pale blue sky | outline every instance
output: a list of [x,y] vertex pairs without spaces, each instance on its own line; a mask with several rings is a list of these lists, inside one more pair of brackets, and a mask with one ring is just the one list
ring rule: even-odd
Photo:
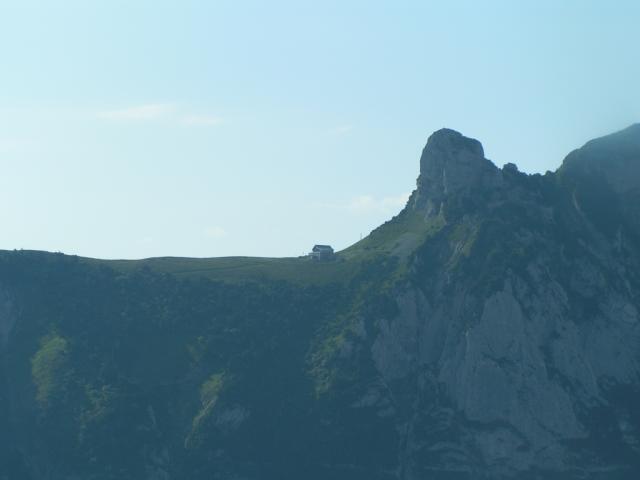
[[318,242],[344,248],[400,210],[405,195],[414,188],[421,150],[430,132],[446,125],[483,141],[487,155],[498,165],[513,161],[530,173],[555,169],[567,153],[591,138],[640,122],[640,2],[634,1],[284,1],[58,1],[0,0],[0,248],[42,249],[103,258],[136,258],[154,256],[299,255]]

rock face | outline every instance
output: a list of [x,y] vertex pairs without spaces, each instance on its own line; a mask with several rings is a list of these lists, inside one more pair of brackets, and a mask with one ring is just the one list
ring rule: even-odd
[[418,179],[415,203],[419,208],[425,208],[429,214],[438,213],[443,201],[447,198],[453,196],[464,197],[475,191],[485,188],[490,188],[500,183],[501,178],[498,169],[488,160],[484,158],[484,151],[480,141],[465,137],[460,133],[450,129],[441,129],[431,135],[422,153],[420,161],[420,175]]
[[595,140],[570,154],[556,174],[526,175],[510,163],[500,170],[484,157],[482,144],[446,128],[431,135],[422,154],[416,190],[401,213],[322,268],[301,259],[290,277],[279,277],[292,263],[273,263],[273,279],[260,270],[256,281],[214,282],[197,275],[177,277],[151,269],[116,271],[119,265],[86,263],[68,257],[16,252],[0,255],[0,350],[4,368],[0,383],[0,441],[12,447],[0,450],[0,477],[24,480],[176,478],[400,480],[615,479],[640,479],[640,127]]
[[[599,222],[599,228],[608,228],[603,224],[608,222],[605,217],[612,215],[623,215],[626,222],[634,225],[636,234],[640,233],[640,159],[637,154],[640,149],[640,124],[636,124],[620,132],[589,142],[584,146],[568,155],[558,173],[561,179],[567,187],[573,190],[583,207],[591,211],[592,220]],[[611,219],[610,224],[616,223],[617,219]]]
[[[640,130],[636,127],[590,143],[569,155],[562,169],[559,189],[553,175],[527,177],[509,165],[502,173],[483,157],[481,144],[448,130],[436,132],[429,140],[421,159],[421,173],[413,207],[428,217],[438,211],[455,225],[446,241],[428,240],[416,254],[413,279],[397,303],[404,306],[394,320],[383,319],[372,351],[379,373],[388,381],[410,378],[415,385],[415,409],[401,428],[417,433],[407,438],[406,478],[425,478],[429,472],[458,472],[463,464],[471,478],[523,477],[539,470],[565,478],[631,478],[638,473],[639,447],[640,337],[637,218],[624,213],[631,209],[625,200],[638,193],[640,174]],[[451,417],[442,431],[449,439],[429,444],[422,433],[431,426],[434,417]],[[457,209],[447,209],[463,195],[474,200],[461,216]],[[422,397],[434,396],[426,416]],[[593,196],[608,203],[597,206]]]

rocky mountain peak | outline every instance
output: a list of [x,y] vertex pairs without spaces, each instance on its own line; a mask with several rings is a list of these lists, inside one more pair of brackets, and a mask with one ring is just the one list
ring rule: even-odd
[[484,158],[484,150],[482,144],[477,140],[472,138],[466,137],[459,132],[455,130],[447,128],[443,128],[436,131],[429,137],[426,145],[423,151],[423,155],[421,159],[421,169],[426,167],[428,161],[439,153],[452,156],[465,152],[471,155]]
[[640,122],[618,132],[590,141],[580,148],[572,152],[566,157],[560,170],[562,175],[571,178],[589,176],[599,179],[604,179],[616,193],[621,194],[640,190]]
[[464,195],[480,188],[498,185],[501,179],[500,172],[492,162],[485,158],[483,146],[478,140],[467,137],[452,129],[443,128],[433,133],[429,138],[423,150],[420,162],[420,174],[417,183],[416,201],[415,205],[420,208],[426,207],[430,212],[438,211],[442,202],[448,197],[454,195]]

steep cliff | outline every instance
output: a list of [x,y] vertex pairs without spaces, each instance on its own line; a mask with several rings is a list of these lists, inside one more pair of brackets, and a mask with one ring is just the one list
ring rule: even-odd
[[138,262],[106,262],[35,252],[0,253],[0,444],[0,479],[356,479],[632,479],[640,474],[640,126],[634,127],[594,141],[571,153],[556,173],[527,176],[510,163],[501,169],[485,158],[481,143],[446,128],[431,135],[422,154],[417,187],[403,211],[326,265],[299,259],[265,260],[231,259],[210,260],[160,259]]
[[[555,472],[562,478],[602,475],[606,478],[637,474],[639,463],[639,358],[640,346],[638,262],[638,229],[637,204],[627,203],[640,192],[640,135],[637,126],[613,136],[597,140],[570,154],[558,175],[526,176],[510,165],[500,171],[482,158],[482,150],[473,143],[448,130],[435,133],[425,151],[415,203],[409,207],[433,216],[434,209],[445,217],[445,227],[416,251],[408,281],[397,294],[401,315],[381,320],[373,353],[380,374],[389,381],[404,379],[414,384],[410,414],[406,418],[407,478],[426,478],[429,471],[478,469],[473,478],[483,472],[521,478],[525,472],[546,471],[542,479]],[[431,144],[463,145],[445,153],[428,151]],[[437,424],[445,439],[424,437]],[[407,395],[403,385],[394,395]]]

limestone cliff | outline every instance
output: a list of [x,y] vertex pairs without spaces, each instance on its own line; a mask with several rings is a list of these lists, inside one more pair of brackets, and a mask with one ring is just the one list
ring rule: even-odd
[[[426,478],[436,472],[467,472],[473,479],[480,475],[520,478],[537,471],[568,477],[633,478],[639,466],[640,332],[638,266],[638,217],[625,214],[638,206],[626,203],[640,193],[640,130],[635,126],[621,133],[593,141],[569,155],[559,175],[526,176],[510,166],[501,171],[484,158],[481,144],[446,129],[433,134],[421,158],[421,174],[410,207],[429,216],[440,211],[448,225],[421,246],[411,261],[412,276],[395,294],[400,311],[394,318],[379,318],[372,352],[379,373],[385,379],[387,395],[406,397],[405,403],[412,405],[396,427],[406,433],[403,478]],[[444,438],[425,436],[435,426]],[[467,198],[467,208],[458,208],[461,199]],[[399,381],[397,391],[387,387]]]

